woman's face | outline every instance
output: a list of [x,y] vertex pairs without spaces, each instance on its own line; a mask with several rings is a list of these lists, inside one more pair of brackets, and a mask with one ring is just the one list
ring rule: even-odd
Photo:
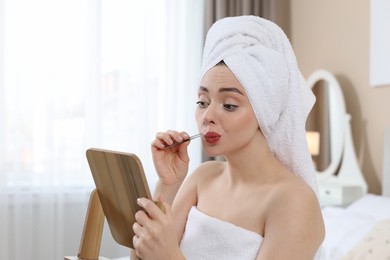
[[244,90],[240,83],[226,65],[217,65],[208,71],[203,78],[198,93],[198,106],[195,113],[198,126],[199,132],[204,134],[203,143],[206,154],[210,156],[218,156],[233,153],[239,149],[243,148],[251,142],[255,134],[260,132],[258,124],[255,115]]

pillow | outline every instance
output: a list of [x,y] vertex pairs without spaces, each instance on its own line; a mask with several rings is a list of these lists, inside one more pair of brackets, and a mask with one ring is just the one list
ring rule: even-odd
[[350,260],[381,259],[385,260],[390,259],[390,219],[385,219],[387,220],[382,220],[376,223],[368,234],[355,246],[351,250],[346,256],[341,259],[346,260]]

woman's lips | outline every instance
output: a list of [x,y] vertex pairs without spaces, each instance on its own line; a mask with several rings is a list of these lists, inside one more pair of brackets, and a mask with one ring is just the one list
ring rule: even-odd
[[215,132],[208,132],[204,135],[204,139],[205,139],[207,143],[211,144],[215,144],[220,140],[221,136],[221,135]]

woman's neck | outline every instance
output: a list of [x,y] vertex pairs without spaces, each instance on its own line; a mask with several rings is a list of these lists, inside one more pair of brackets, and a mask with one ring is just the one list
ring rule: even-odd
[[232,184],[241,182],[264,183],[271,181],[278,176],[277,172],[284,172],[286,169],[269,149],[264,137],[258,139],[260,140],[254,140],[245,147],[225,156],[227,163],[226,171],[230,177]]

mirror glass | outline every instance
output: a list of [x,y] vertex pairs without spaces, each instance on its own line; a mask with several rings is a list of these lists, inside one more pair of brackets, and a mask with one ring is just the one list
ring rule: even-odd
[[[312,110],[309,115],[306,125],[307,131],[312,131],[320,134],[318,140],[319,142],[318,153],[312,153],[313,162],[320,178],[336,174],[340,165],[342,155],[344,140],[345,118],[346,112],[344,98],[339,84],[334,76],[330,73],[324,70],[320,70],[313,73],[307,80],[307,84],[311,87],[313,92],[316,97],[316,102]],[[308,140],[310,145],[311,140]]]
[[306,129],[312,132],[318,133],[317,139],[310,141],[312,142],[316,142],[317,149],[316,153],[311,152],[312,154],[313,162],[315,165],[316,170],[320,172],[325,170],[330,164],[330,158],[331,154],[330,149],[330,136],[329,113],[329,90],[326,84],[322,79],[312,86],[312,90],[316,98],[316,102],[309,116]]

